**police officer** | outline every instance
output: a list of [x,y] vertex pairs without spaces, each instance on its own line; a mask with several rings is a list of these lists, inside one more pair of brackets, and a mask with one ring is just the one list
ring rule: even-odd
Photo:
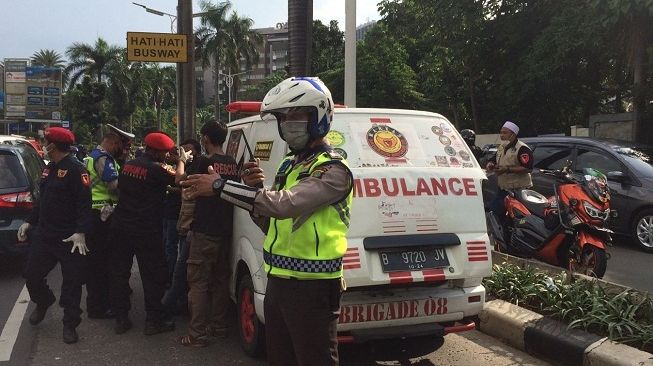
[[18,241],[27,240],[27,231],[34,225],[37,231],[32,236],[32,248],[24,271],[24,275],[31,300],[37,304],[28,321],[34,326],[44,319],[47,309],[57,300],[45,281],[46,277],[59,261],[63,279],[59,304],[64,308],[63,327],[63,341],[68,344],[75,343],[79,340],[76,328],[81,321],[80,302],[88,249],[85,242],[85,236],[91,231],[91,205],[90,178],[84,167],[69,151],[75,139],[74,134],[65,128],[53,127],[45,130],[45,150],[50,162],[43,172],[40,183],[40,199],[36,204],[30,217],[18,230]]
[[97,319],[112,318],[114,314],[109,307],[109,262],[110,244],[108,240],[110,223],[110,216],[114,206],[118,201],[118,173],[120,166],[115,160],[122,157],[125,146],[130,144],[134,135],[121,130],[109,124],[109,132],[104,135],[101,142],[89,155],[85,160],[85,164],[91,179],[93,230],[87,239],[90,250],[89,257],[89,270],[86,283],[87,293],[86,301],[88,317]]
[[462,139],[466,142],[473,154],[477,161],[480,162],[481,158],[483,154],[483,150],[475,144],[476,136],[475,132],[470,129],[464,129],[460,131]]
[[533,155],[531,149],[524,143],[517,138],[519,131],[519,127],[514,123],[510,121],[506,121],[500,131],[500,135],[501,143],[498,148],[495,160],[488,163],[486,167],[488,173],[494,172],[497,177],[497,182],[499,190],[490,204],[490,210],[494,212],[499,219],[502,219],[505,214],[504,198],[508,195],[508,190],[522,189],[532,187],[531,173],[533,166]]
[[132,324],[127,315],[130,309],[129,286],[133,256],[136,255],[144,291],[146,316],[144,335],[151,335],[174,330],[174,324],[165,312],[161,300],[164,293],[168,275],[166,260],[162,240],[162,226],[164,201],[167,186],[175,185],[175,171],[164,163],[167,154],[174,146],[173,140],[162,132],[154,132],[147,135],[144,140],[146,149],[142,156],[126,162],[119,176],[120,199],[112,215],[110,238],[112,247],[110,262],[110,294],[111,306],[116,315],[116,324],[114,330],[117,334],[122,334],[131,328]]
[[269,217],[269,223],[262,227],[268,232],[264,244],[265,271],[268,277],[264,308],[266,323],[266,338],[268,362],[271,366],[304,365],[338,365],[338,357],[336,331],[343,273],[342,260],[347,247],[346,233],[348,229],[352,196],[352,174],[343,158],[332,150],[324,138],[329,131],[333,115],[333,101],[327,87],[317,78],[288,78],[267,93],[260,112],[276,116],[280,137],[287,142],[291,152],[282,162],[276,174],[273,189],[255,188],[264,181],[264,173],[256,161],[243,164],[242,177],[244,184],[222,179],[219,175],[192,175],[183,183],[185,195],[191,197],[214,194],[251,212],[254,217]]

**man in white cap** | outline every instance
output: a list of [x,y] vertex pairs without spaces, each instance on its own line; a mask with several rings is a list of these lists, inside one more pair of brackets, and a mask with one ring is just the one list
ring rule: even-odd
[[531,149],[524,143],[518,140],[517,136],[520,128],[514,123],[510,121],[506,121],[500,131],[501,144],[498,148],[495,160],[488,163],[486,168],[488,173],[493,172],[497,175],[497,182],[499,190],[490,205],[490,209],[501,219],[505,215],[504,199],[507,195],[509,190],[528,188],[532,186],[531,173],[533,166],[533,155]]

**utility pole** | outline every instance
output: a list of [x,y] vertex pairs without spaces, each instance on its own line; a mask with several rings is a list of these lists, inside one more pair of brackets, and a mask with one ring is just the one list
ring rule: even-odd
[[177,13],[177,26],[178,34],[184,34],[187,38],[188,54],[187,63],[177,63],[177,98],[178,142],[195,137],[195,107],[196,93],[194,69],[194,58],[195,54],[194,47],[192,0],[178,0]]
[[344,99],[345,105],[352,108],[356,108],[356,42],[356,0],[345,0],[345,54]]
[[288,20],[289,44],[290,76],[310,76],[311,68],[313,12],[313,0],[288,0]]

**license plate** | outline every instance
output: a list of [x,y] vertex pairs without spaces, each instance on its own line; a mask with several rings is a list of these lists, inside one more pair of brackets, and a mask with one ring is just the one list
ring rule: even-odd
[[426,269],[437,268],[449,266],[449,262],[445,248],[428,248],[426,249],[408,250],[381,252],[379,253],[383,272],[404,271],[412,271]]

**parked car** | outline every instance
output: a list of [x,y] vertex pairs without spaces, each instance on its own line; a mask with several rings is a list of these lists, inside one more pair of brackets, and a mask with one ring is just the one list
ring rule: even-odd
[[[568,160],[572,162],[572,171],[581,172],[583,168],[595,168],[606,175],[611,192],[611,209],[617,211],[617,216],[610,220],[609,227],[617,233],[631,239],[644,251],[653,253],[653,159],[653,147],[624,141],[578,137],[546,137],[522,138],[533,150],[534,158],[533,184],[535,190],[547,196],[553,195],[553,181],[551,177],[539,173],[537,169],[560,169]],[[487,204],[496,191],[496,176],[490,175],[488,183],[484,188],[484,199]]]
[[25,254],[28,249],[29,242],[17,242],[17,230],[29,215],[33,207],[34,202],[39,199],[39,190],[38,183],[45,165],[33,147],[22,144],[12,145],[0,143],[0,256],[11,256]]
[[5,144],[15,145],[20,144],[28,144],[36,150],[38,155],[42,158],[44,158],[44,151],[42,146],[37,139],[30,138],[19,135],[15,135],[0,135],[0,143]]

